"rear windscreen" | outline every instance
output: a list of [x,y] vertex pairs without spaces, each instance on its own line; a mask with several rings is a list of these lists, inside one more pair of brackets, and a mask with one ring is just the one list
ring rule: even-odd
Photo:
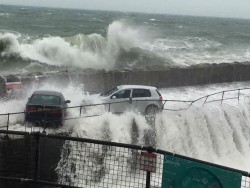
[[48,95],[41,95],[37,94],[39,95],[33,95],[30,100],[29,102],[33,104],[48,105],[60,105],[61,103],[60,98],[58,96]]
[[21,82],[20,78],[19,78],[15,76],[9,76],[5,77],[7,83],[12,82]]

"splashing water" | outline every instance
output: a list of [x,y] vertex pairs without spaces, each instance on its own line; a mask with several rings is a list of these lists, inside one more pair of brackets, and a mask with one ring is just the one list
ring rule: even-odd
[[[72,132],[72,136],[83,137],[126,143],[145,145],[148,130],[155,131],[155,147],[180,154],[240,169],[247,170],[250,168],[250,162],[248,159],[250,148],[250,139],[248,135],[250,134],[250,122],[249,93],[245,92],[240,101],[234,100],[225,101],[221,104],[220,102],[209,103],[202,107],[202,103],[197,102],[187,110],[174,112],[170,111],[164,111],[157,115],[155,125],[153,128],[148,124],[144,117],[139,114],[132,112],[126,112],[120,115],[111,114],[107,112],[100,116],[92,118],[83,118],[66,121],[64,126],[59,131],[68,131]],[[72,100],[71,106],[78,106],[86,95],[83,87],[71,84],[67,87],[59,87],[58,85],[44,84],[38,88],[35,85],[28,89],[24,97],[20,99],[5,101],[1,103],[0,113],[18,112],[24,110],[25,103],[33,91],[37,89],[50,89],[62,92],[66,99]],[[226,89],[238,88],[247,86],[250,83],[236,83],[231,85],[227,84],[214,85],[199,87],[188,87],[160,89],[164,99],[175,99],[188,100]],[[15,130],[24,130],[23,121],[23,114],[19,115],[14,115],[10,117],[10,129]],[[79,117],[79,109],[73,109],[69,110],[69,117]],[[98,113],[102,112],[100,108],[93,108],[91,113]],[[1,125],[6,123],[7,117],[1,117]],[[167,107],[176,107],[175,104],[166,103]],[[57,131],[49,129],[45,131],[53,133]],[[231,93],[228,97],[236,95]]]

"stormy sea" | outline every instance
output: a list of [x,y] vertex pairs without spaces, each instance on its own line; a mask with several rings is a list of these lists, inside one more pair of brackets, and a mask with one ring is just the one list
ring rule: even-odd
[[239,62],[244,62],[249,60],[250,56],[250,20],[221,18],[164,15],[99,11],[43,8],[11,6],[0,5],[0,75],[13,74],[25,74],[33,72],[48,72],[62,70],[71,70],[92,69],[103,70],[146,69],[150,68],[156,69],[177,66],[183,67],[198,64],[213,64]]

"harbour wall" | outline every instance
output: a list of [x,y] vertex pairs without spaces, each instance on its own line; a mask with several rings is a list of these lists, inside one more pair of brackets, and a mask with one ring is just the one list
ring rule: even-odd
[[[250,62],[235,62],[233,63],[209,64],[205,64],[186,67],[174,67],[161,69],[143,70],[104,71],[104,70],[96,71],[98,70],[86,70],[78,72],[74,71],[62,71],[54,73],[49,73],[43,74],[41,73],[25,75],[15,75],[21,77],[21,81],[25,87],[32,83],[39,83],[41,84],[45,82],[50,83],[54,83],[59,85],[66,86],[73,83],[79,85],[83,84],[85,89],[86,90],[94,93],[104,91],[117,85],[128,84],[151,85],[160,88],[164,88],[182,86],[200,85],[217,83],[241,81],[250,81]],[[4,94],[4,79],[0,79],[0,94]]]

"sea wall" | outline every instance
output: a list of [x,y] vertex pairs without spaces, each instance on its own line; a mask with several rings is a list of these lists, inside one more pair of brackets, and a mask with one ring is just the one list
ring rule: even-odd
[[3,94],[5,93],[5,82],[4,78],[0,76],[0,97],[4,95]]
[[[103,71],[105,70],[100,71],[88,70],[78,72],[64,71],[53,73],[45,74],[21,75],[23,84],[27,86],[33,82],[41,83],[46,82],[58,84],[64,86],[72,83],[80,85],[80,84],[84,84],[85,89],[90,92],[99,92],[108,89],[117,85],[126,84],[131,84],[150,85],[155,86],[159,88],[163,88],[180,86],[197,85],[202,85],[206,84],[227,82],[242,81],[246,81],[250,80],[250,63],[246,62],[241,63],[237,62],[233,63],[207,64],[185,67],[175,67],[162,69],[146,70]],[[0,79],[0,93],[4,92],[1,88],[2,83],[3,79]]]

